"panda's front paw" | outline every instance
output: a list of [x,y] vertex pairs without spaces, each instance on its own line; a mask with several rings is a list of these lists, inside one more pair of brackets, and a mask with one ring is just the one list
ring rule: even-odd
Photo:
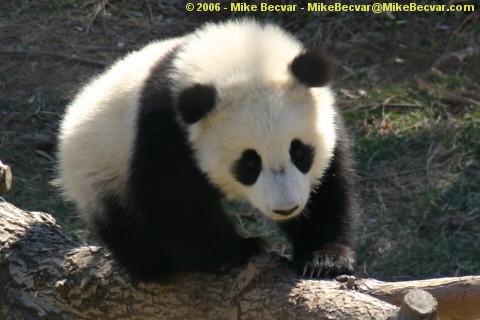
[[253,238],[243,238],[233,247],[229,248],[229,253],[225,260],[223,261],[219,271],[223,272],[246,263],[247,263],[250,258],[257,253],[265,249],[266,245],[264,241],[260,238],[255,237]]
[[263,250],[268,246],[265,241],[261,238],[257,237],[250,237],[252,238],[247,238],[245,239],[250,249],[253,254],[257,253]]
[[327,244],[322,249],[314,251],[308,255],[297,259],[294,261],[298,273],[304,277],[317,278],[333,278],[339,275],[349,275],[353,274],[355,260],[353,251],[349,247],[338,244]]

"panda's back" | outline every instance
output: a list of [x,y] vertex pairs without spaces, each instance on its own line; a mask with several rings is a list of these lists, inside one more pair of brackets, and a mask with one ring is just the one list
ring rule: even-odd
[[135,136],[137,115],[144,83],[150,74],[150,70],[174,47],[183,42],[183,37],[169,40],[154,42],[141,49],[130,54],[112,65],[109,70],[94,79],[79,93],[71,104],[67,107],[66,114],[61,126],[59,146],[59,168],[60,175],[57,183],[61,185],[64,193],[67,198],[76,202],[82,212],[87,213],[93,212],[100,204],[100,197],[105,194],[113,192],[121,198],[126,191],[130,162]]

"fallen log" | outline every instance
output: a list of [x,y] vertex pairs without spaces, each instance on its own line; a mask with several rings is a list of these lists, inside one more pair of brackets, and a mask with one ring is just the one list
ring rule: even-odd
[[[455,298],[460,305],[458,311],[444,311],[445,298],[439,299],[439,308],[434,297],[437,292],[425,283],[419,283],[432,294],[419,290],[407,292],[418,284],[412,282],[410,286],[400,282],[400,288],[389,295],[387,288],[396,288],[396,283],[386,283],[368,279],[356,279],[352,277],[341,277],[337,280],[315,280],[298,277],[290,268],[287,260],[271,252],[265,252],[253,257],[250,263],[224,274],[208,275],[195,274],[184,276],[167,283],[151,283],[133,282],[114,262],[109,251],[99,246],[84,245],[69,238],[53,218],[45,213],[23,211],[6,202],[0,202],[0,285],[5,289],[0,291],[0,318],[15,319],[341,319],[390,319],[437,319],[437,308],[441,319],[460,319],[449,315],[469,308],[461,303],[473,303],[470,299]],[[468,277],[468,291],[478,295],[480,289],[480,277]],[[456,284],[449,280],[443,284],[451,288],[465,289],[464,278],[457,278]],[[443,287],[442,279],[437,279],[436,287]],[[465,319],[476,319],[464,312]],[[472,306],[469,312],[478,312]]]

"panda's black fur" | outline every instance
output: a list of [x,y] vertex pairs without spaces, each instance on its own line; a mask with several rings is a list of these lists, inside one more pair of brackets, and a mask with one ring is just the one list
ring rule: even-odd
[[[114,190],[103,189],[98,198],[101,204],[90,218],[90,224],[118,261],[135,278],[148,281],[163,279],[175,275],[193,272],[214,272],[224,270],[244,263],[255,253],[263,249],[262,240],[255,238],[245,239],[240,236],[222,208],[223,190],[210,181],[208,176],[200,169],[185,126],[195,124],[214,112],[219,98],[216,87],[210,83],[197,83],[177,91],[173,90],[175,85],[170,75],[175,71],[174,61],[183,50],[181,43],[176,45],[154,64],[144,82],[139,95],[139,104],[135,121],[135,134],[132,153],[129,163],[126,192],[121,195]],[[352,249],[352,231],[355,218],[355,203],[354,180],[348,139],[341,119],[335,115],[336,139],[333,155],[318,185],[313,189],[302,213],[292,219],[278,221],[294,249],[293,265],[300,274],[315,277],[328,277],[353,273],[354,255]],[[302,85],[308,87],[323,87],[331,80],[332,66],[321,53],[313,50],[298,54],[288,67],[294,78]],[[243,185],[255,184],[258,174],[262,164],[248,159],[256,156],[240,155],[237,164],[232,164],[231,174]],[[314,155],[314,148],[299,141],[291,144],[290,151],[295,165],[303,174],[309,171]]]
[[[175,119],[172,94],[167,83],[163,82],[171,68],[171,60],[175,54],[175,49],[155,66],[142,92],[141,105],[137,122],[137,134],[131,166],[130,186],[131,208],[122,205],[120,200],[110,196],[105,197],[108,218],[97,221],[94,225],[99,235],[114,253],[119,262],[134,276],[143,280],[152,280],[186,272],[212,272],[218,270],[227,263],[234,265],[244,262],[253,253],[259,249],[259,241],[242,239],[237,233],[220,205],[221,193],[210,185],[193,160],[193,156],[183,131]],[[135,214],[135,210],[145,214],[140,217]],[[209,96],[201,104],[209,104]],[[159,136],[166,138],[158,140]]]

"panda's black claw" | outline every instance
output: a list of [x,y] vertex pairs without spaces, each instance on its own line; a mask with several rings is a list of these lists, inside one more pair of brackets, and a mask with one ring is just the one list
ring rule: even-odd
[[306,263],[303,268],[302,277],[305,277],[307,273],[308,269],[308,265]]
[[340,275],[349,275],[353,274],[354,259],[352,251],[348,247],[341,245],[333,244],[324,247],[322,250],[318,250],[303,258],[297,258],[296,265],[299,272],[303,277],[318,278],[334,278]]

